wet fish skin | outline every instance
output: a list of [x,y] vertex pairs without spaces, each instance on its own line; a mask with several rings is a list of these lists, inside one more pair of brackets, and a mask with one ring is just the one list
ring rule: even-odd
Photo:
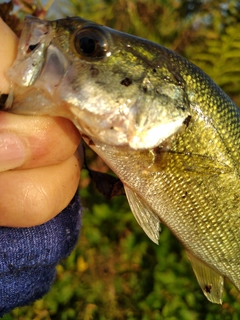
[[[153,241],[158,242],[160,227],[160,221],[167,226],[185,247],[199,283],[206,297],[212,302],[221,303],[224,277],[228,278],[240,291],[240,200],[239,160],[240,150],[240,111],[225,93],[201,70],[175,53],[163,47],[143,39],[122,33],[76,17],[51,22],[41,21],[34,18],[27,18],[20,43],[19,52],[16,62],[9,74],[13,81],[13,92],[8,104],[10,111],[23,114],[46,114],[54,116],[63,116],[72,120],[79,129],[89,146],[100,155],[123,182],[130,206],[138,222]],[[86,55],[85,49],[91,53]],[[95,46],[91,52],[91,45]]]

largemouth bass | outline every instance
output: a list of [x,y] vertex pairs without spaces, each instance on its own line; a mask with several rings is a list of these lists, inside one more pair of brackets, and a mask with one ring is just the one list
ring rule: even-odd
[[54,21],[42,21],[32,17],[27,17],[20,41],[17,59],[9,72],[12,83],[12,91],[6,104],[11,112],[30,115],[46,115],[67,117],[74,123],[90,147],[101,157],[123,182],[127,197],[132,211],[137,221],[152,241],[158,243],[161,223],[165,224],[179,240],[185,248],[198,281],[206,297],[212,302],[221,303],[225,276],[240,290],[240,119],[240,111],[225,93],[201,70],[175,53],[155,43],[114,30],[77,17],[69,18]]

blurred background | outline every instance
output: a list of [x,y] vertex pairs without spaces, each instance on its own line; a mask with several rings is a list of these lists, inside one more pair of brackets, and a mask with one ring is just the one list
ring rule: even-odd
[[[81,235],[77,246],[72,254],[57,267],[57,278],[50,292],[42,299],[27,307],[17,308],[2,319],[7,320],[64,320],[71,319],[88,320],[92,319],[107,320],[204,320],[237,320],[240,316],[240,295],[230,282],[226,281],[222,305],[211,304],[203,295],[182,247],[167,228],[163,226],[159,246],[151,242],[138,225],[129,208],[125,195],[107,200],[98,192],[90,179],[87,171],[83,170],[80,185],[80,192],[84,209]],[[220,0],[122,0],[118,1],[110,0],[57,0],[53,1],[15,0],[14,13],[21,18],[27,13],[48,19],[77,15],[125,32],[149,39],[165,46],[177,52],[200,67],[240,106],[240,2],[232,0],[224,1]],[[91,150],[87,149],[86,153],[88,165],[92,169],[108,173],[108,169],[101,159],[95,156]]]

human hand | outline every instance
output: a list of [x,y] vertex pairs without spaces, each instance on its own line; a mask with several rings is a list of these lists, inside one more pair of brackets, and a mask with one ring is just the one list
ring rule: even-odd
[[[0,226],[23,227],[27,227],[41,224],[51,219],[66,207],[74,195],[78,186],[80,171],[79,160],[76,151],[78,145],[80,141],[80,134],[70,121],[62,118],[23,116],[16,115],[5,112],[0,112]],[[0,35],[1,43],[4,43],[0,50],[0,93],[7,93],[9,89],[9,83],[6,74],[14,59],[16,54],[17,39],[10,29],[9,29],[0,18]]]

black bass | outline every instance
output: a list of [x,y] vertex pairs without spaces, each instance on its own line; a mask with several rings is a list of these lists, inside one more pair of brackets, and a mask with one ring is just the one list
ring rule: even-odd
[[221,303],[225,276],[240,290],[240,111],[225,93],[201,70],[175,53],[155,43],[114,30],[77,17],[63,19],[55,21],[42,21],[32,17],[27,17],[20,41],[17,59],[9,72],[12,83],[12,91],[7,102],[7,106],[11,112],[30,115],[41,115],[61,116],[72,120],[88,144],[109,166],[123,182],[127,197],[132,211],[136,219],[151,240],[158,242],[161,222],[166,225],[185,247],[198,281],[206,297],[212,302]]

